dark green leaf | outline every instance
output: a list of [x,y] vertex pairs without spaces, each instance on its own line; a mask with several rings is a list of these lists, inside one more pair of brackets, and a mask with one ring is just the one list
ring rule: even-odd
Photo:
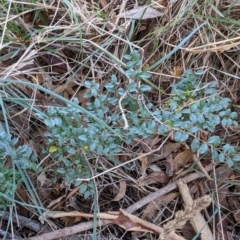
[[212,150],[212,159],[214,160],[218,160],[218,150],[217,152],[214,148],[214,150]]
[[223,153],[220,153],[218,156],[218,158],[219,162],[223,163],[225,159],[225,157]]
[[236,155],[233,157],[233,161],[238,162],[240,161],[240,155]]
[[191,144],[191,149],[193,152],[197,152],[200,146],[200,144],[199,140],[195,139],[194,139]]
[[213,136],[209,138],[207,142],[210,144],[211,144],[215,147],[218,147],[220,145],[221,141],[220,137],[218,136]]
[[87,188],[87,184],[83,184],[80,188],[79,190],[80,194],[82,194],[86,192]]
[[63,168],[57,168],[56,171],[61,174],[65,174],[66,172],[67,171]]
[[230,168],[234,166],[234,163],[232,159],[228,157],[227,156],[226,161],[229,168]]
[[151,77],[152,76],[148,73],[146,72],[142,72],[138,74],[139,77],[143,79],[147,79]]
[[140,87],[140,91],[141,93],[146,92],[151,90],[151,87],[148,85],[142,84]]
[[200,146],[199,151],[199,153],[202,154],[206,153],[208,150],[208,145],[205,143],[204,143]]

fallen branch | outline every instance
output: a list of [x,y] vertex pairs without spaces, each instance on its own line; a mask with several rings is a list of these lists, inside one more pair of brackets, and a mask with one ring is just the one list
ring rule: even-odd
[[[12,214],[11,217],[12,221],[18,225],[18,227],[22,228],[25,227],[37,233],[43,232],[42,233],[48,232],[51,230],[47,228],[46,228],[40,223],[36,221],[23,216]],[[0,217],[4,220],[9,220],[10,216],[9,212],[4,212],[2,216]]]
[[[95,225],[93,221],[88,221],[90,222],[86,222],[75,225],[71,227],[67,227],[62,229],[56,230],[51,232],[28,238],[26,239],[31,240],[47,240],[58,239],[64,237],[65,237],[78,233],[92,229]],[[96,223],[97,227],[105,226],[111,224],[112,224],[112,222],[108,220],[104,220],[104,221],[101,220]]]

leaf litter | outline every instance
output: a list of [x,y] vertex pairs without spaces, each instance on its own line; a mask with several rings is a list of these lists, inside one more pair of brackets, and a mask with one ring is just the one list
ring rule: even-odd
[[[211,239],[215,229],[216,237],[229,236],[234,239],[239,239],[239,215],[240,204],[238,199],[239,185],[239,173],[238,169],[229,170],[226,165],[214,166],[209,174],[211,179],[204,177],[202,169],[195,163],[193,153],[182,143],[176,143],[172,141],[165,143],[160,151],[147,156],[140,156],[157,148],[164,140],[160,135],[147,139],[137,139],[125,148],[126,152],[125,156],[118,159],[127,161],[137,155],[131,147],[135,144],[139,145],[141,150],[139,157],[140,167],[127,172],[122,169],[107,176],[98,178],[98,204],[100,211],[104,214],[102,219],[107,219],[116,224],[116,229],[111,234],[118,232],[119,239],[127,231],[137,231],[145,232],[148,238],[157,239],[157,233],[161,235],[159,239],[164,239],[164,233],[170,239],[171,234],[176,237],[175,229],[180,229],[177,236],[181,239],[186,236],[181,229],[186,227],[183,220],[184,213],[189,213],[188,220],[193,221],[202,209],[206,218],[211,217],[215,220],[208,223],[211,228],[207,239]],[[112,64],[109,58],[103,57],[99,62],[100,54],[89,63],[81,64],[95,49],[88,45],[72,43],[70,48],[84,51],[79,59],[78,52],[73,50],[74,55],[66,50],[70,47],[59,39],[56,44],[47,42],[52,48],[50,52],[44,44],[45,36],[44,30],[35,45],[39,51],[29,49],[28,41],[19,36],[20,41],[27,49],[19,51],[20,55],[9,48],[9,52],[5,50],[11,43],[4,45],[3,52],[1,56],[1,76],[6,76],[43,85],[70,100],[75,95],[83,107],[90,101],[82,97],[87,90],[81,85],[86,79],[96,79],[100,82],[111,74]],[[82,24],[83,37],[90,38],[100,44],[110,39],[111,34],[105,32],[118,30],[112,23],[118,23],[120,37],[116,39],[113,46],[117,48],[115,53],[123,51],[119,46],[126,43],[122,35],[123,31],[128,31],[128,21],[141,19],[138,30],[134,37],[135,43],[144,49],[146,58],[145,67],[156,58],[169,52],[186,33],[188,21],[182,21],[180,26],[171,23],[171,14],[176,13],[175,18],[187,6],[183,3],[170,1],[167,3],[170,19],[167,20],[163,13],[166,9],[141,6],[135,7],[132,1],[117,3],[101,1],[105,14],[102,18],[96,17],[96,13],[103,14],[98,10],[94,9],[95,1],[84,2],[79,1],[83,10],[79,14],[79,18],[92,19],[87,23]],[[172,58],[154,70],[152,81],[157,85],[161,82],[167,92],[170,83],[180,77],[190,58],[194,56],[194,63],[190,64],[192,68],[202,67],[205,62],[209,69],[214,69],[214,64],[221,62],[223,73],[228,69],[233,76],[238,70],[239,59],[231,54],[232,48],[238,52],[239,42],[234,38],[226,37],[213,27],[217,39],[212,39],[206,44],[202,44],[197,37]],[[62,184],[48,185],[52,174],[47,169],[37,176],[31,175],[32,180],[45,207],[55,212],[45,215],[54,222],[56,212],[60,211],[62,215],[60,218],[65,226],[75,226],[76,222],[85,222],[84,213],[87,219],[93,217],[93,199],[83,199],[77,188],[66,186],[61,179],[56,179]],[[203,177],[200,181],[193,180],[189,182],[184,193],[179,186],[180,191],[172,190],[156,199],[148,201],[147,206],[142,207],[130,213],[124,210],[158,190],[170,186],[176,179],[188,176],[188,168],[197,172]],[[49,11],[41,11],[36,21],[32,18],[34,11],[23,16],[24,22],[34,28],[45,30],[42,15],[46,17],[45,24],[57,23],[55,18],[66,9],[63,3],[59,1],[59,5],[41,5]],[[42,92],[19,84],[15,84],[18,94],[23,95],[32,100],[32,104],[46,110],[50,103],[60,104]],[[235,78],[219,72],[213,77],[222,80],[226,88],[219,89],[227,95],[232,94],[236,104],[239,104],[239,85]],[[31,128],[29,141],[33,141],[36,135],[45,129],[36,121],[32,124],[25,124],[18,120],[18,125],[24,128],[16,128],[21,138]],[[228,129],[217,130],[230,141],[239,142],[239,131]],[[236,14],[239,5],[234,5],[228,9],[230,3],[225,1],[223,5],[216,3],[216,7],[227,9],[233,19],[240,20]],[[29,197],[24,190],[16,190],[21,197],[15,200],[30,202]],[[30,212],[20,205],[16,207],[19,215],[29,216]],[[204,169],[212,160],[207,154],[200,162]],[[208,207],[210,203],[208,194],[212,194],[212,199],[218,208],[218,212],[214,214],[214,208]],[[152,99],[164,100],[167,96],[160,96],[160,93],[152,91]],[[158,20],[162,22],[159,26],[164,26],[165,22],[169,20],[169,28],[160,33]],[[109,191],[111,185],[119,182],[119,192]],[[66,30],[59,29],[52,33],[49,31],[51,35],[70,33]],[[150,17],[157,20],[152,22],[154,33],[148,32],[150,28]],[[100,165],[110,167],[105,158],[100,160]],[[158,40],[158,48],[152,50],[149,46]],[[206,141],[207,135],[203,132],[199,139]],[[101,31],[98,26],[104,27],[107,23],[107,30]],[[151,37],[145,44],[144,39],[149,33]],[[165,6],[167,1],[158,1],[161,6]],[[55,221],[57,228],[61,229],[61,223]],[[191,202],[186,202],[186,197],[195,199]],[[114,215],[108,214],[109,210],[118,212]],[[23,118],[31,120],[30,111],[27,116]],[[68,81],[69,75],[73,77],[74,81]],[[200,209],[196,207],[197,203],[203,207]],[[45,166],[51,165],[48,159]],[[162,219],[157,224],[155,219]],[[125,2],[125,10],[120,11],[123,7]],[[81,73],[72,74],[75,70]],[[193,45],[199,41],[201,45]],[[40,183],[41,191],[37,189]],[[27,25],[23,26],[32,31]],[[177,227],[176,220],[180,220]],[[41,149],[42,140],[39,144]],[[148,58],[151,51],[152,56]],[[196,228],[195,233],[200,229]],[[219,22],[223,22],[220,17]]]

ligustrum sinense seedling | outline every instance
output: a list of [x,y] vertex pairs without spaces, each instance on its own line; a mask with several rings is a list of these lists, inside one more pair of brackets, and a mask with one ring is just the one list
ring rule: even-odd
[[[142,84],[142,80],[151,77],[148,73],[144,72],[140,69],[141,63],[140,56],[137,51],[132,51],[131,55],[125,55],[126,63],[126,69],[124,73],[128,82],[121,85],[115,75],[100,89],[100,84],[94,81],[85,81],[85,86],[88,90],[83,97],[90,99],[86,109],[92,114],[112,128],[116,134],[94,120],[91,116],[86,114],[79,109],[69,105],[65,107],[50,107],[45,115],[37,114],[44,122],[49,130],[45,135],[47,139],[47,152],[52,153],[52,157],[58,160],[59,164],[55,171],[56,175],[60,175],[65,178],[66,184],[74,183],[76,186],[81,185],[80,191],[86,198],[94,192],[94,186],[93,182],[84,183],[75,179],[80,178],[87,178],[91,176],[88,164],[85,163],[86,156],[90,156],[94,153],[100,156],[104,156],[115,163],[114,154],[120,152],[122,142],[130,143],[136,137],[140,137],[147,138],[155,134],[164,135],[174,131],[174,141],[184,142],[190,139],[192,151],[204,154],[208,151],[211,151],[213,159],[222,162],[226,162],[230,168],[235,161],[239,161],[240,157],[237,153],[235,148],[229,144],[222,145],[222,139],[218,136],[212,136],[205,142],[201,142],[197,137],[199,132],[203,131],[214,132],[216,126],[220,124],[224,127],[232,125],[237,126],[237,114],[229,109],[230,99],[221,97],[216,90],[217,82],[206,83],[199,81],[202,72],[194,72],[190,70],[186,71],[178,83],[172,85],[172,93],[167,101],[158,109],[150,103],[145,103],[144,94],[152,88],[148,85]],[[78,99],[72,100],[78,105]]]
[[32,150],[29,146],[25,145],[19,146],[17,148],[18,138],[12,138],[11,134],[8,135],[0,123],[0,210],[6,210],[6,208],[12,205],[14,198],[16,188],[20,185],[22,181],[21,176],[18,171],[18,168],[25,169],[32,169],[36,170],[36,166],[37,158],[36,154],[32,152]]

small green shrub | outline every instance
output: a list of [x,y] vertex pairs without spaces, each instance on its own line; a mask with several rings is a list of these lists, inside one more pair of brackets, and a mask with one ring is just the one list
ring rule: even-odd
[[[207,83],[198,81],[203,72],[199,71],[195,73],[191,70],[187,70],[178,83],[172,85],[172,91],[170,99],[163,104],[161,109],[157,109],[150,103],[145,104],[144,93],[150,91],[151,87],[142,83],[143,79],[150,78],[150,75],[140,69],[141,64],[140,55],[135,50],[129,55],[125,55],[125,59],[127,60],[125,73],[128,83],[120,84],[115,74],[103,87],[104,91],[100,92],[100,85],[94,81],[86,81],[85,86],[88,90],[83,97],[90,99],[87,108],[89,112],[107,124],[114,130],[117,135],[94,120],[79,109],[69,105],[65,107],[50,107],[46,115],[37,114],[44,122],[49,130],[45,135],[47,138],[47,152],[51,152],[53,158],[58,159],[60,164],[55,170],[56,175],[60,175],[65,176],[65,180],[67,184],[74,183],[76,186],[81,184],[80,192],[83,193],[86,198],[94,192],[94,185],[92,182],[86,183],[75,179],[80,178],[87,178],[91,176],[88,164],[85,161],[84,155],[90,156],[94,152],[99,156],[104,156],[116,163],[113,155],[121,151],[120,147],[122,142],[130,143],[136,137],[140,137],[147,138],[155,134],[164,135],[174,132],[174,139],[178,142],[184,142],[190,139],[192,151],[204,154],[208,151],[211,151],[213,160],[227,163],[229,167],[233,166],[234,162],[240,160],[240,155],[238,155],[235,148],[228,144],[221,146],[223,140],[216,136],[210,136],[207,142],[201,142],[196,136],[201,131],[214,132],[218,123],[225,127],[232,125],[237,126],[237,114],[229,109],[230,98],[221,98],[216,89],[218,82],[213,82]],[[74,98],[74,102],[78,105],[78,100]]]
[[[115,75],[100,89],[100,85],[94,81],[86,81],[84,86],[88,89],[84,97],[90,99],[86,109],[92,114],[87,114],[79,108],[70,105],[59,107],[50,107],[45,115],[39,112],[35,114],[43,120],[48,129],[45,134],[47,145],[43,152],[50,155],[59,162],[53,169],[55,174],[54,181],[59,176],[63,177],[66,184],[73,184],[77,186],[81,186],[79,192],[87,198],[94,193],[94,182],[83,182],[77,179],[91,178],[91,172],[86,157],[92,157],[94,152],[97,156],[102,156],[117,164],[114,154],[122,151],[121,146],[122,142],[131,143],[135,137],[148,138],[155,134],[164,136],[173,131],[175,141],[182,142],[190,140],[192,151],[204,154],[210,151],[212,155],[212,159],[221,162],[226,162],[230,168],[240,160],[240,156],[235,147],[225,143],[219,136],[210,136],[206,142],[201,142],[197,137],[202,130],[212,134],[220,123],[223,127],[232,126],[237,126],[237,113],[229,109],[230,99],[221,97],[216,90],[218,82],[203,82],[199,80],[203,72],[187,70],[179,81],[171,86],[172,91],[169,99],[162,104],[162,108],[157,108],[145,100],[145,95],[152,88],[148,85],[142,84],[142,80],[147,80],[151,76],[140,69],[141,63],[140,56],[136,50],[129,55],[125,55],[126,63],[125,77],[128,82],[123,84],[119,82]],[[21,180],[17,169],[21,168],[25,169],[30,168],[36,171],[36,154],[26,145],[16,147],[17,139],[12,139],[11,135],[7,134],[1,126],[0,131],[0,190],[1,194],[0,203],[0,208],[5,208],[12,203],[8,200],[14,198],[14,193]],[[9,158],[16,167],[5,168],[5,163]],[[101,124],[99,122],[106,123],[113,131]],[[98,118],[98,123],[90,115]],[[78,100],[74,99],[75,104],[78,104]]]
[[164,122],[165,124],[159,125],[161,131],[168,132],[169,126],[174,132],[174,139],[179,142],[188,140],[189,136],[192,136],[191,148],[193,152],[199,151],[200,154],[205,154],[209,149],[212,153],[212,159],[227,163],[229,167],[233,166],[234,162],[240,161],[240,155],[238,155],[236,149],[229,144],[221,146],[223,151],[218,151],[217,148],[223,143],[219,136],[210,136],[207,142],[200,143],[200,142],[196,137],[200,131],[206,131],[210,133],[214,132],[218,124],[220,124],[224,127],[231,126],[238,126],[237,117],[237,113],[232,111],[229,109],[231,100],[228,98],[222,98],[217,92],[216,88],[218,84],[216,81],[208,83],[202,82],[199,81],[199,77],[204,73],[200,71],[195,73],[191,70],[187,70],[179,82],[172,85],[172,97],[167,102],[162,110],[153,112],[156,118],[160,121]]
[[[14,196],[16,188],[20,185],[22,181],[21,176],[18,171],[18,167],[24,169],[28,168],[29,169],[36,169],[36,162],[37,158],[35,153],[33,153],[31,148],[27,145],[17,146],[18,138],[12,138],[11,134],[7,134],[0,123],[0,209],[4,210],[8,207],[12,205],[11,199],[14,200]],[[10,167],[6,167],[7,162],[13,165]]]

